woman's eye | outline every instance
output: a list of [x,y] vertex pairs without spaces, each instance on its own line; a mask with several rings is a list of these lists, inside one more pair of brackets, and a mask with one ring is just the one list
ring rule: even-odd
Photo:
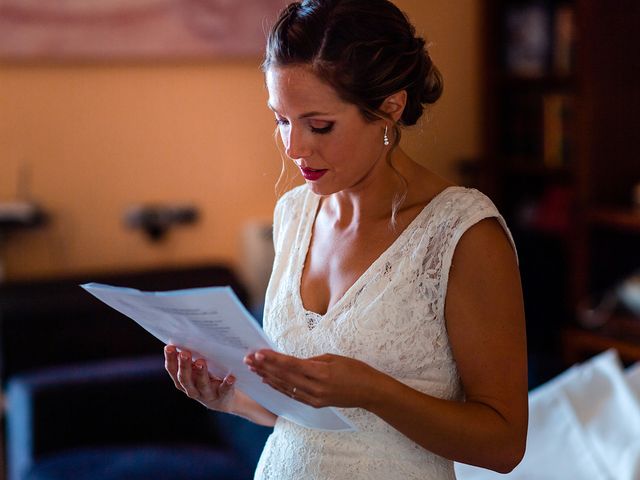
[[286,119],[276,118],[275,121],[278,127],[279,126],[285,126],[289,124],[289,123]]
[[334,126],[334,122],[330,122],[323,126],[317,126],[311,125],[311,129],[313,133],[320,134],[326,134],[330,133]]

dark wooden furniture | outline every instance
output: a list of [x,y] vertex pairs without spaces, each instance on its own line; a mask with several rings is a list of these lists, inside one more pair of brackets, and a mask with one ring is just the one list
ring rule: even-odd
[[169,290],[224,285],[230,285],[244,303],[247,299],[246,289],[228,266],[213,264],[149,269],[145,270],[75,275],[63,278],[9,282],[0,285],[0,387],[13,375],[46,367],[88,361],[162,353],[162,344],[133,321],[94,298],[80,287],[81,283],[97,282],[147,290]]
[[568,327],[563,331],[563,360],[566,365],[570,365],[579,362],[581,362],[599,352],[612,348],[617,350],[621,360],[625,364],[630,364],[640,361],[640,337],[617,333],[613,334],[608,334],[602,331],[591,331],[574,326]]
[[100,272],[74,275],[63,278],[17,281],[0,284],[0,480],[4,479],[4,409],[12,407],[4,405],[3,390],[10,379],[20,375],[37,374],[47,369],[124,358],[137,358],[154,354],[161,356],[163,345],[133,321],[94,298],[80,287],[82,283],[97,282],[148,290],[167,290],[224,285],[230,285],[243,303],[247,302],[247,290],[229,266],[214,264],[198,265],[175,267],[162,267],[138,271]]
[[633,205],[633,187],[640,183],[640,69],[640,36],[636,35],[640,19],[640,3],[634,0],[607,2],[600,0],[489,0],[485,2],[484,149],[478,185],[493,198],[509,222],[518,245],[525,298],[531,358],[539,376],[533,382],[542,382],[570,363],[615,346],[630,360],[640,348],[640,339],[629,333],[640,319],[618,320],[616,311],[608,327],[589,330],[579,324],[579,306],[587,301],[595,304],[617,283],[640,267],[640,215]]

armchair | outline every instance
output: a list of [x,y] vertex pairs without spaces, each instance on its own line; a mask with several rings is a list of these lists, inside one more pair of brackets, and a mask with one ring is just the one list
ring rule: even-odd
[[262,447],[271,429],[255,425],[243,419],[210,411],[177,391],[164,370],[162,356],[149,356],[52,367],[13,376],[7,384],[7,461],[10,480],[169,480],[242,480],[251,478]]
[[251,478],[253,467],[269,430],[240,419],[211,413],[176,390],[163,367],[162,344],[134,322],[87,294],[79,285],[91,281],[149,290],[164,290],[229,284],[243,301],[247,300],[246,290],[233,271],[225,265],[205,264],[180,267],[166,267],[138,271],[86,274],[62,278],[13,282],[0,285],[0,399],[6,398],[6,409],[0,419],[6,432],[3,443],[10,480],[155,479],[226,479]]

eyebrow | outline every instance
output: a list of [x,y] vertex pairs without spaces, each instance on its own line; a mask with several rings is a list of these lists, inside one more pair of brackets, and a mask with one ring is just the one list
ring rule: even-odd
[[[313,112],[308,112],[303,114],[298,117],[299,119],[303,119],[315,116],[324,116],[329,115],[331,114],[327,112],[311,111]],[[267,103],[267,107],[275,113],[277,113],[276,109],[268,102]]]

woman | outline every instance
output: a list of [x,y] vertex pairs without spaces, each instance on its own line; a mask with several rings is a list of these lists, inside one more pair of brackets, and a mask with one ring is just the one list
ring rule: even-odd
[[524,453],[527,422],[527,395],[524,320],[516,254],[506,225],[491,201],[478,191],[455,186],[413,161],[398,147],[402,127],[416,124],[426,104],[434,103],[442,92],[442,78],[406,17],[388,0],[309,0],[287,6],[270,33],[264,67],[269,99],[287,155],[298,167],[307,184],[286,193],[277,204],[274,217],[275,262],[266,298],[264,326],[281,353],[260,351],[247,356],[246,365],[272,387],[308,405],[338,407],[358,428],[358,432],[325,432],[308,429],[279,418],[233,388],[234,378],[210,379],[202,359],[193,363],[188,351],[178,355],[172,345],[166,348],[166,366],[177,387],[212,409],[238,414],[264,425],[275,425],[256,470],[257,479],[454,479],[453,460],[504,472],[514,469]]

